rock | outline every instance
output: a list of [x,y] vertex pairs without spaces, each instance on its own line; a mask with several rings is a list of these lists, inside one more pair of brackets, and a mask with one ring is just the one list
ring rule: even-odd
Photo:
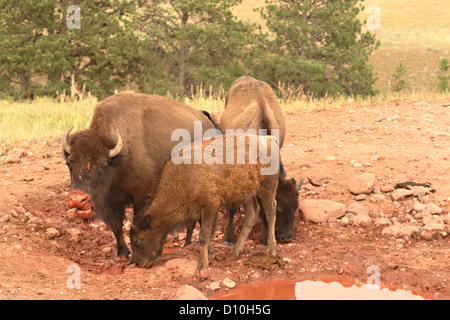
[[113,252],[113,249],[111,247],[107,246],[105,247],[101,250],[101,251],[106,254],[109,254]]
[[422,203],[416,202],[413,206],[413,210],[415,210],[417,212],[421,212],[425,210],[426,208],[427,210],[427,205]]
[[381,188],[380,186],[380,191],[386,193],[394,191],[394,187],[392,186],[382,186]]
[[347,213],[351,213],[355,215],[364,215],[368,216],[368,212],[366,208],[365,207],[361,205],[356,203],[353,203],[349,205],[347,209]]
[[69,228],[67,231],[67,232],[70,236],[71,240],[75,242],[80,242],[81,240],[81,231],[79,229],[75,228]]
[[218,281],[214,281],[216,282],[212,282],[209,286],[209,289],[213,291],[218,290],[220,287],[220,282]]
[[178,289],[175,296],[175,300],[207,300],[207,297],[201,292],[195,288],[189,285],[184,285]]
[[175,270],[185,274],[188,275],[194,276],[197,266],[198,262],[190,259],[184,258],[176,258],[170,260],[166,262],[165,266],[168,270],[169,269]]
[[411,196],[413,195],[413,191],[412,190],[404,189],[397,189],[391,193],[391,196],[394,201],[399,201],[404,199],[409,196]]
[[356,196],[355,199],[357,201],[362,201],[366,200],[368,196],[365,194],[360,194]]
[[356,195],[363,194],[370,194],[373,190],[375,185],[376,179],[375,175],[370,173],[366,174],[363,174],[353,178],[354,179],[350,182],[349,187],[350,192]]
[[383,226],[390,225],[391,223],[389,219],[384,217],[379,217],[381,218],[376,218],[375,221],[374,221],[377,226]]
[[232,280],[228,278],[224,278],[226,279],[223,279],[222,284],[226,287],[230,289],[234,288],[236,285],[236,283]]
[[[341,218],[340,221],[341,223],[345,224],[349,223],[349,218],[345,216]],[[334,219],[333,217],[332,219]]]
[[441,214],[443,210],[437,205],[431,202],[427,204],[427,208],[430,212],[432,214]]
[[321,186],[328,183],[330,179],[329,177],[325,176],[309,176],[308,179],[311,184],[315,186]]
[[381,202],[386,200],[385,195],[381,194],[375,194],[371,196],[370,201],[374,203],[376,203]]
[[419,187],[412,189],[413,193],[413,196],[416,197],[422,197],[426,195],[427,194],[427,190],[423,187]]
[[0,223],[4,223],[8,222],[10,218],[9,214],[7,214],[3,215],[0,219]]
[[58,229],[51,227],[46,230],[45,238],[50,240],[60,236],[60,231]]
[[419,233],[420,229],[417,226],[405,224],[394,224],[392,225],[387,227],[382,230],[382,235],[386,235],[401,236],[410,236],[415,233]]
[[346,206],[340,203],[328,200],[305,199],[299,203],[299,209],[302,214],[305,221],[310,221],[318,223],[325,222],[330,218],[340,218],[345,214],[346,210]]
[[72,208],[68,210],[67,211],[67,217],[71,219],[77,219],[78,217],[77,210],[76,208]]
[[356,225],[366,224],[370,224],[372,220],[368,215],[364,214],[360,214],[350,217],[349,221],[353,224]]
[[445,229],[445,225],[438,220],[435,220],[436,222],[426,224],[423,228],[423,230],[443,230]]

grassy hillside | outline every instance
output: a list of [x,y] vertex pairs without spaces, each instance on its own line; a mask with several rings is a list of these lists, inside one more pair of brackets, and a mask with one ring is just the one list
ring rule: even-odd
[[[371,30],[381,42],[380,46],[372,55],[370,59],[378,76],[376,87],[385,90],[389,89],[390,76],[400,61],[406,67],[407,72],[404,78],[408,83],[408,89],[425,89],[437,87],[438,63],[440,57],[450,58],[450,1],[398,0],[366,0],[363,5],[367,8],[372,5],[380,7],[381,21],[381,29]],[[253,8],[264,6],[265,0],[243,0],[242,4],[237,7],[234,12],[242,20],[254,22],[264,25],[258,13],[254,12]],[[373,13],[361,12],[361,20],[367,19]]]

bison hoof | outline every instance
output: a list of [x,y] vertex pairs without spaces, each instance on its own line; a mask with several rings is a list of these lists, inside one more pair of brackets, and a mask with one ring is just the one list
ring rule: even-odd
[[209,269],[207,268],[205,269],[197,269],[195,273],[195,277],[201,279],[207,279],[209,275]]

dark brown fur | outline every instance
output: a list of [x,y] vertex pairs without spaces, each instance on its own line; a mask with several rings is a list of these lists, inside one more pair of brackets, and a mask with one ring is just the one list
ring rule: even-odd
[[[265,166],[259,161],[255,164],[223,164],[175,164],[169,160],[164,168],[159,185],[153,200],[134,220],[130,233],[132,252],[132,261],[141,266],[148,266],[161,254],[166,234],[178,225],[195,222],[201,219],[200,242],[201,251],[198,266],[199,275],[204,276],[204,272],[208,266],[208,249],[213,228],[218,210],[223,204],[243,205],[246,210],[246,221],[237,242],[232,251],[232,256],[238,256],[243,249],[244,244],[255,220],[258,209],[256,195],[260,198],[264,206],[266,218],[268,222],[268,249],[272,255],[276,253],[276,243],[274,234],[276,201],[275,196],[278,180],[278,173],[271,175],[261,175],[261,169]],[[278,143],[274,137],[267,137],[268,148],[274,143]],[[226,140],[231,136],[221,136],[216,139],[223,139],[223,145],[226,150]],[[248,142],[245,151],[248,155]],[[256,139],[267,139],[260,137]]]
[[[213,124],[203,113],[188,106],[159,96],[126,92],[106,98],[96,106],[89,128],[72,134],[68,138],[70,153],[65,152],[65,157],[69,167],[71,176],[71,188],[81,190],[92,197],[93,206],[97,217],[104,220],[111,228],[115,235],[117,241],[118,255],[128,256],[129,251],[124,241],[122,231],[122,224],[126,205],[132,203],[136,214],[140,211],[151,194],[156,190],[162,170],[162,166],[170,157],[172,148],[179,142],[171,140],[172,132],[176,129],[184,128],[189,130],[193,139],[194,121],[201,121],[203,130],[214,128]],[[110,159],[107,152],[117,144],[117,132],[123,140],[123,147],[119,155]]]
[[[249,76],[242,76],[235,81],[230,88],[226,96],[225,105],[225,110],[220,119],[219,127],[225,135],[227,129],[240,129],[244,130],[252,129],[256,130],[263,129],[267,129],[267,134],[271,134],[273,129],[279,129],[280,150],[284,142],[286,127],[286,121],[284,112],[279,103],[276,95],[270,86],[263,82],[255,79]],[[285,242],[292,240],[295,216],[298,206],[298,192],[299,186],[296,186],[295,179],[286,180],[286,175],[282,164],[280,160],[280,175],[279,184],[277,192],[277,209],[276,236],[278,241]],[[232,244],[234,241],[234,235],[233,218],[236,208],[228,206],[229,218],[226,228],[224,244]],[[262,216],[263,228],[261,240],[264,244],[267,240],[267,226]]]

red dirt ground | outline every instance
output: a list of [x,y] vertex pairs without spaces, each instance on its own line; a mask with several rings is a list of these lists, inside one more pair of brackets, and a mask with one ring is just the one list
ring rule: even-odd
[[[431,237],[394,237],[381,234],[384,227],[373,222],[367,225],[355,226],[342,220],[331,223],[317,224],[296,219],[294,240],[289,244],[278,244],[278,256],[288,262],[284,269],[275,265],[267,271],[245,264],[249,257],[266,249],[258,241],[258,225],[250,236],[242,255],[237,261],[229,258],[230,247],[222,246],[223,215],[219,213],[218,225],[214,240],[215,251],[211,261],[209,278],[201,281],[194,278],[190,271],[179,267],[169,268],[165,263],[176,258],[183,258],[185,262],[191,260],[194,267],[198,257],[198,238],[194,236],[194,245],[182,249],[182,234],[174,236],[162,257],[149,269],[136,268],[116,260],[115,241],[111,231],[104,226],[86,228],[81,221],[67,216],[67,196],[70,185],[69,174],[62,157],[60,143],[58,139],[44,143],[40,142],[10,150],[7,155],[0,157],[0,299],[173,299],[178,288],[186,284],[195,287],[208,297],[231,291],[220,283],[227,277],[239,285],[286,279],[290,280],[330,278],[362,283],[368,280],[367,267],[371,265],[380,266],[382,284],[412,290],[443,299],[450,299],[450,272],[449,227]],[[447,215],[450,195],[449,173],[450,147],[450,98],[443,101],[395,101],[382,105],[348,105],[323,111],[307,111],[288,115],[287,135],[282,152],[282,158],[289,176],[297,179],[312,177],[328,181],[325,186],[315,187],[305,183],[300,192],[300,198],[328,199],[350,205],[356,198],[347,190],[350,178],[363,173],[375,173],[378,187],[390,185],[404,181],[431,182],[436,192],[428,195],[428,201],[440,203]],[[408,221],[414,214],[409,215],[403,200],[395,204],[387,194],[383,201],[372,198],[359,202],[367,208],[371,217],[380,216],[380,211],[391,220]],[[80,267],[81,289],[68,290],[67,281],[71,274],[65,273],[72,264]],[[219,282],[219,289],[212,291],[209,285],[214,282]],[[16,153],[22,154],[22,158],[14,159]]]

